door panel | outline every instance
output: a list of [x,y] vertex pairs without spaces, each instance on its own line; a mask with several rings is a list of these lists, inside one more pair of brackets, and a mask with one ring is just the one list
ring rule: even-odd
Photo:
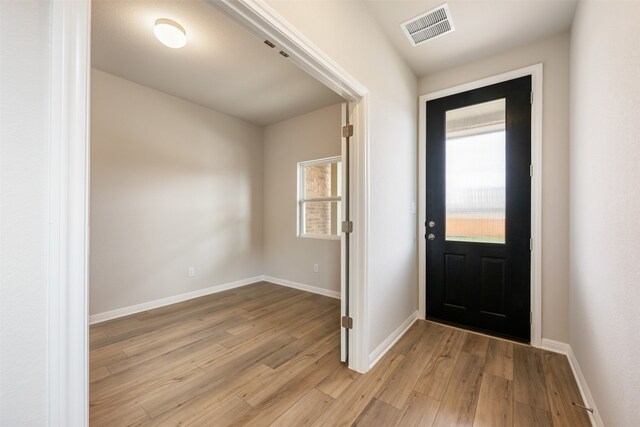
[[444,299],[444,303],[451,306],[465,309],[467,305],[465,298],[465,276],[465,255],[445,254],[445,284],[444,288],[445,294]]
[[426,317],[528,342],[530,338],[530,224],[531,198],[530,179],[531,147],[531,107],[530,102],[531,80],[529,76],[427,102],[427,195],[427,278]]
[[480,308],[482,312],[499,316],[506,316],[505,298],[506,294],[506,264],[505,259],[495,258],[483,257],[481,261],[481,281],[482,285],[481,294],[481,304]]

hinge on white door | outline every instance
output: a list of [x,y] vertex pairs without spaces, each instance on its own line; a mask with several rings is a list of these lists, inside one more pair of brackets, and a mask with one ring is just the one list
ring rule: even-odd
[[531,237],[530,239],[530,251],[532,251],[533,246],[533,242]]
[[343,221],[341,227],[343,233],[347,233],[348,234],[353,232],[353,222],[351,221]]
[[342,316],[341,321],[341,326],[344,328],[348,329],[352,329],[353,327],[353,320],[351,317],[347,316]]
[[533,104],[534,96],[534,92],[532,92],[534,91],[530,92],[530,104]]
[[533,166],[534,165],[530,164],[530,177],[534,176],[533,175]]
[[352,125],[348,123],[342,127],[342,136],[345,138],[352,137],[353,135],[353,125]]

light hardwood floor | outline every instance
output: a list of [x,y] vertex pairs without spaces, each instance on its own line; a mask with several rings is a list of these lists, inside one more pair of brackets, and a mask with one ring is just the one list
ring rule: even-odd
[[365,375],[354,373],[339,363],[339,300],[266,283],[260,283],[94,325],[90,330],[90,422],[92,426],[176,425],[221,426],[231,425],[324,426],[590,426],[586,413],[571,404],[582,400],[565,356],[424,321],[418,321],[379,363]]

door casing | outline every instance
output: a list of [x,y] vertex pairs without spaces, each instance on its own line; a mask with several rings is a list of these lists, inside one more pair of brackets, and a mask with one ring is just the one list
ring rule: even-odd
[[435,92],[425,94],[419,97],[419,129],[418,152],[419,165],[418,182],[418,228],[419,290],[419,314],[422,319],[426,317],[426,242],[424,236],[427,231],[426,224],[426,107],[427,101],[448,96],[526,76],[532,76],[532,91],[533,95],[531,113],[531,155],[533,170],[531,182],[531,233],[532,242],[531,259],[531,346],[540,347],[542,342],[541,331],[542,318],[541,305],[541,289],[542,209],[542,133],[543,77],[543,63],[534,65],[486,78],[455,86]]

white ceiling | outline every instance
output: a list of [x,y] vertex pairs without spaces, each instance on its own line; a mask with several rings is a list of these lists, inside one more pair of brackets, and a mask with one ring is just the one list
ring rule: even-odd
[[[136,0],[92,0],[92,65],[101,70],[259,125],[267,125],[340,102],[342,98],[308,75],[291,62],[235,24],[203,0],[174,0],[170,1]],[[571,24],[578,0],[448,0],[456,31],[415,47],[411,46],[400,27],[401,23],[442,4],[445,0],[364,0],[392,43],[417,75],[421,76],[440,71],[568,30]],[[178,22],[186,29],[188,40],[186,47],[177,50],[164,47],[153,35],[153,24],[157,18],[169,18]]]
[[[259,125],[267,125],[341,102],[342,98],[308,75],[289,60],[279,55],[277,49],[271,49],[202,0],[151,1],[143,0],[128,1],[94,0],[92,4],[92,64],[95,68]],[[170,49],[161,44],[153,35],[153,25],[157,18],[169,18],[181,24],[187,33],[188,44],[182,49]]]
[[[371,11],[393,44],[416,74],[420,77],[494,54],[568,30],[571,25],[578,0],[417,0],[411,1],[399,0],[367,1]],[[399,25],[446,2],[449,4],[455,31],[417,46],[412,47]]]

